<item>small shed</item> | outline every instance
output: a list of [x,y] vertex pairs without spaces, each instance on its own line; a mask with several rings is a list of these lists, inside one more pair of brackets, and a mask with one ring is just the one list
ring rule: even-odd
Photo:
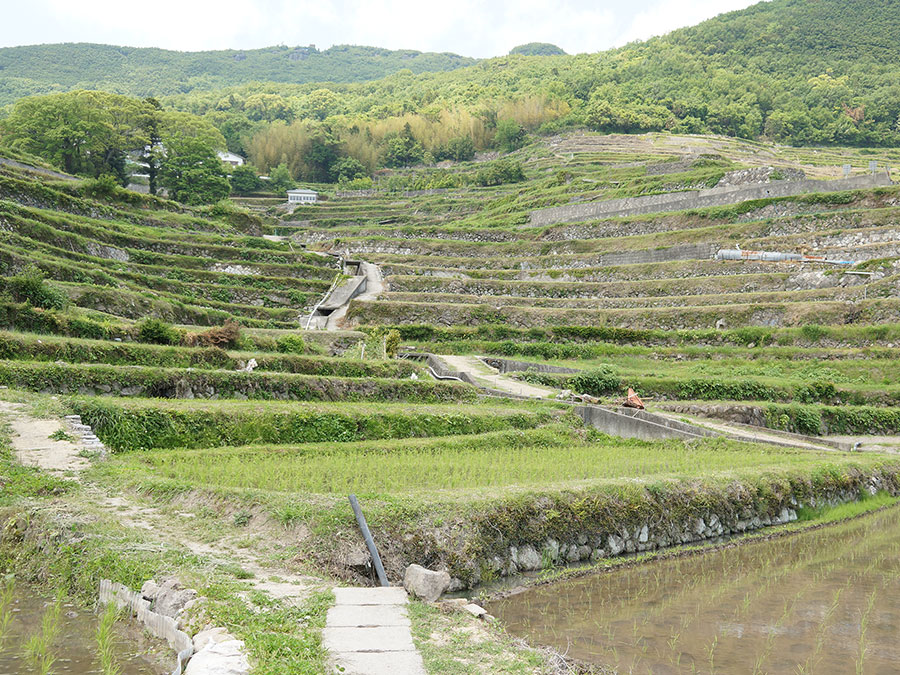
[[287,191],[288,201],[289,204],[307,204],[316,203],[318,200],[317,192],[307,189],[293,189]]

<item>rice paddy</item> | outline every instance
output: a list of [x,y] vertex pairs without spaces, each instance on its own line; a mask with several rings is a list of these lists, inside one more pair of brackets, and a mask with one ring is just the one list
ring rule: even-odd
[[490,604],[490,611],[500,617],[512,632],[565,651],[570,656],[626,673],[894,673],[900,654],[896,622],[900,600],[900,506],[874,515],[829,528],[678,559],[664,560],[534,589]]
[[651,442],[593,434],[557,424],[532,430],[499,432],[458,437],[372,441],[348,443],[317,443],[183,450],[158,450],[115,457],[111,469],[175,480],[191,486],[242,488],[298,493],[345,494],[352,492],[383,495],[492,487],[547,487],[563,483],[595,484],[605,482],[755,477],[762,474],[874,464],[880,459],[833,452],[816,452],[714,439],[686,443],[679,441]]

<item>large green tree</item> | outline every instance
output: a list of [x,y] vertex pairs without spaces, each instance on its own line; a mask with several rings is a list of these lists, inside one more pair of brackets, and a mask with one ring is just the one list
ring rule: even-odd
[[243,195],[257,191],[261,188],[262,182],[259,177],[256,169],[251,165],[245,164],[233,168],[231,172],[231,176],[230,180],[233,191],[237,194]]
[[231,187],[225,173],[224,168],[214,149],[198,138],[182,137],[173,139],[166,146],[166,157],[160,172],[160,184],[167,189],[171,198],[184,203],[194,205],[214,203],[230,195]]
[[151,105],[137,99],[98,91],[76,91],[66,93],[23,98],[17,101],[10,115],[2,124],[4,137],[11,146],[39,156],[55,164],[68,173],[98,176],[105,173],[113,173],[124,183],[127,179],[125,157],[129,151],[142,148],[149,143],[147,119],[151,112]]

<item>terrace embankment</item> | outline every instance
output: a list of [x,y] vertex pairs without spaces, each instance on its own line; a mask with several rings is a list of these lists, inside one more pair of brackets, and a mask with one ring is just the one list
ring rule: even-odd
[[888,174],[874,175],[831,181],[801,180],[787,181],[776,181],[762,185],[713,187],[705,190],[689,191],[645,196],[587,204],[551,208],[532,212],[531,221],[532,226],[542,226],[562,222],[570,222],[605,217],[627,216],[664,211],[673,211],[727,205],[745,201],[818,192],[826,192],[888,186],[893,184]]
[[374,531],[390,576],[399,577],[410,562],[448,570],[454,578],[454,588],[470,587],[502,577],[561,565],[594,562],[607,558],[720,538],[795,520],[799,507],[830,505],[854,501],[863,493],[873,494],[881,489],[893,495],[900,494],[900,463],[890,465],[829,467],[718,482],[660,480],[589,488],[580,487],[523,494],[500,495],[491,499],[481,499],[451,520],[438,509],[419,514],[416,523],[404,527],[386,523],[376,514]]

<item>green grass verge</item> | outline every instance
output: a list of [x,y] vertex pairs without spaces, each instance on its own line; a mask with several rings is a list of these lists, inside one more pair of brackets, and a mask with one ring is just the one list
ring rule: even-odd
[[86,397],[70,399],[69,404],[108,446],[117,451],[129,451],[153,448],[209,448],[253,444],[280,443],[341,442],[483,433],[511,429],[529,429],[548,422],[567,408],[545,404],[497,403],[474,405],[439,405],[319,403],[295,404],[277,402],[247,403],[232,401],[186,401],[180,402],[104,400]]
[[160,451],[130,454],[118,460],[123,471],[153,475],[191,486],[246,488],[272,491],[342,495],[353,492],[371,495],[421,494],[437,490],[465,490],[513,487],[518,490],[541,486],[622,480],[687,479],[750,471],[780,472],[813,468],[825,462],[838,466],[853,458],[763,445],[753,445],[716,439],[685,443],[678,441],[654,442],[617,438],[557,424],[529,431],[507,431],[461,437],[339,443],[312,443],[300,446],[272,446]]
[[373,378],[339,378],[297,374],[256,372],[252,373],[218,370],[167,369],[153,367],[68,364],[42,362],[0,361],[0,384],[30,391],[76,394],[80,393],[167,398],[243,398],[267,400],[273,399],[307,401],[367,400],[425,402],[475,401],[477,393],[473,387],[461,383],[420,380]]

